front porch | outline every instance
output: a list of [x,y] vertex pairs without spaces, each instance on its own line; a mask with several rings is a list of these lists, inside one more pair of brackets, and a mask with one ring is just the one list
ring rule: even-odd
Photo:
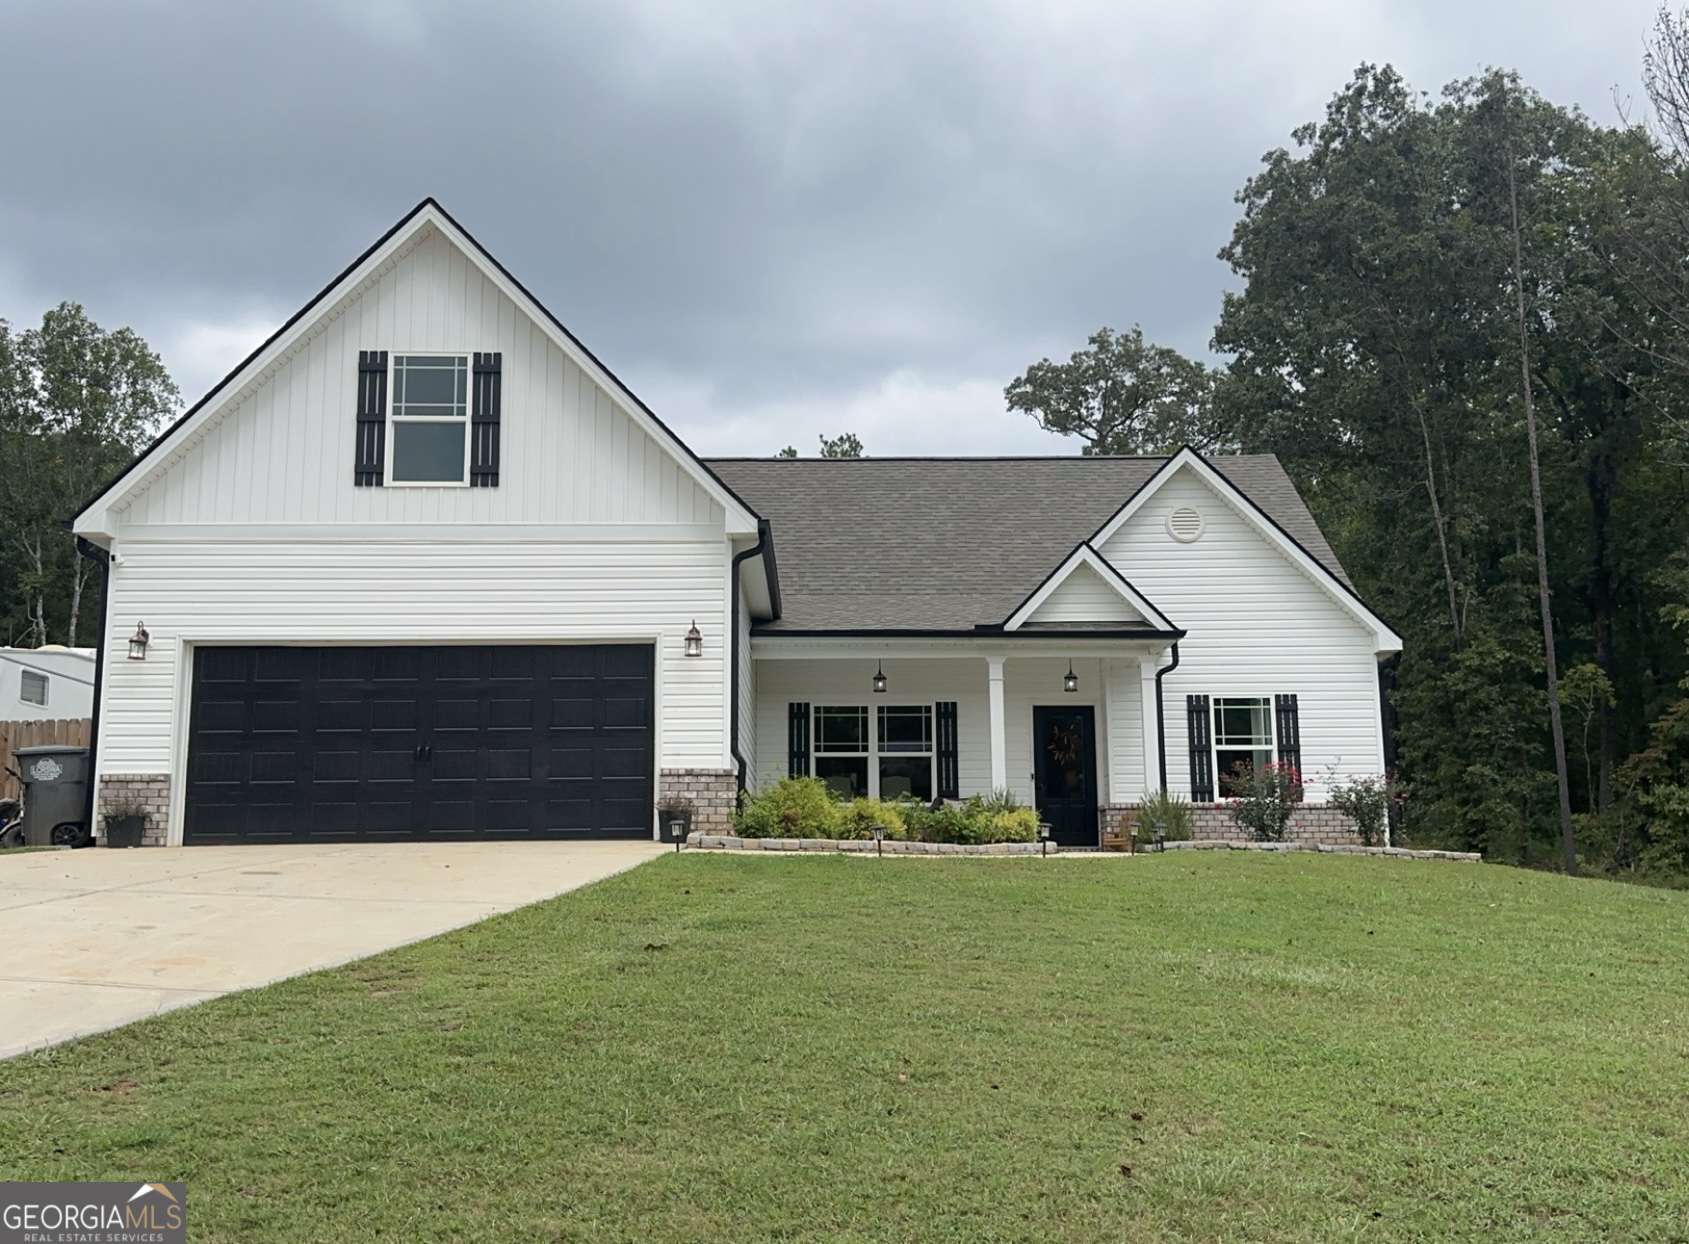
[[1135,804],[1162,785],[1155,674],[1169,663],[1168,638],[1075,637],[1068,639],[1025,639],[1014,642],[885,640],[803,641],[759,637],[753,641],[755,752],[752,786],[764,786],[792,774],[821,777],[842,797],[960,798],[1007,789],[1051,823],[1056,841],[1075,846],[1095,846],[1108,808]]

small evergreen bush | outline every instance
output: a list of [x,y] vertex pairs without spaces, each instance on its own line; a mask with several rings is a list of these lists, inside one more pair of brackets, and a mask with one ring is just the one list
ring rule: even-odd
[[901,840],[908,836],[903,808],[900,804],[877,801],[866,798],[858,798],[850,803],[840,806],[837,837],[844,839],[868,840],[874,836],[873,831],[878,826],[885,840]]
[[824,782],[813,778],[788,778],[747,798],[736,819],[738,831],[744,837],[767,838],[838,838],[842,810]]

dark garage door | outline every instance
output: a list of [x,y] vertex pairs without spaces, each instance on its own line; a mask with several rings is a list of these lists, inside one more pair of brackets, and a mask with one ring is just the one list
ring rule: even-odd
[[653,819],[653,650],[649,645],[411,647],[199,647],[194,657],[184,835],[186,843],[298,840],[649,837]]

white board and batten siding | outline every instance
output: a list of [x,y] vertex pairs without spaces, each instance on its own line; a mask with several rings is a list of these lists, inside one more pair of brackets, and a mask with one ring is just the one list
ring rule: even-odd
[[[723,527],[723,510],[666,448],[649,435],[446,237],[431,227],[418,234],[415,245],[367,286],[327,312],[305,342],[159,472],[114,508],[125,528],[180,524],[613,523],[677,523]],[[357,369],[359,350],[469,353],[494,351],[503,353],[500,483],[494,488],[356,487],[353,478]]]
[[[146,478],[112,507],[112,588],[99,763],[102,774],[182,773],[187,695],[186,646],[197,642],[242,644],[644,642],[656,644],[657,766],[724,770],[731,765],[728,732],[728,544],[725,510],[669,448],[647,431],[444,234],[430,224],[384,269],[328,307],[294,350],[231,396],[229,405],[163,464],[145,463]],[[503,353],[500,475],[497,487],[356,487],[353,472],[359,350]],[[127,640],[138,620],[153,634],[146,661],[127,661]],[[701,658],[684,657],[684,635],[694,620],[706,638]]]
[[[1236,506],[1188,469],[1178,470],[1101,548],[1103,555],[1188,635],[1180,644],[1180,668],[1163,679],[1168,783],[1176,793],[1189,796],[1186,695],[1259,696],[1293,693],[1298,696],[1303,769],[1312,803],[1324,799],[1329,774],[1341,779],[1382,773],[1383,761],[1374,633],[1357,622],[1328,590],[1282,555]],[[1188,544],[1167,533],[1167,515],[1183,506],[1198,510],[1205,523],[1200,538]]]

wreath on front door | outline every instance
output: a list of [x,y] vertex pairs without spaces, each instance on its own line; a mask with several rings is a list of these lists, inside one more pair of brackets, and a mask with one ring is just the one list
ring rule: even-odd
[[1047,751],[1051,758],[1063,767],[1071,765],[1078,760],[1082,744],[1081,732],[1078,726],[1063,726],[1058,724],[1051,726],[1047,743]]

